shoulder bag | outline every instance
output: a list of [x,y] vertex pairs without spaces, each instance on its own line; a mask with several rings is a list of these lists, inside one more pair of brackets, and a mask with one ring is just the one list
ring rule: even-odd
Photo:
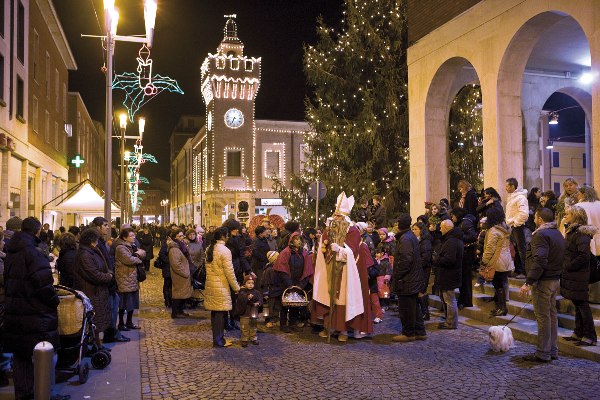
[[489,263],[485,265],[481,265],[479,272],[479,275],[484,279],[489,282],[493,279],[496,271],[495,269],[495,265],[500,257],[505,241],[509,240],[507,236],[500,246],[497,247]]

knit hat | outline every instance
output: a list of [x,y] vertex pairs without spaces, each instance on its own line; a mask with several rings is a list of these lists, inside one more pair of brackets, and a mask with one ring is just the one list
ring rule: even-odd
[[244,285],[248,282],[246,281],[253,280],[251,281],[255,282],[255,279],[253,275],[249,274],[250,275],[246,275],[244,279]]
[[22,226],[22,219],[16,216],[11,218],[6,222],[6,228],[7,230],[16,231],[20,231]]
[[280,254],[276,251],[269,251],[267,254],[267,256],[269,263],[273,263],[278,259],[279,255]]

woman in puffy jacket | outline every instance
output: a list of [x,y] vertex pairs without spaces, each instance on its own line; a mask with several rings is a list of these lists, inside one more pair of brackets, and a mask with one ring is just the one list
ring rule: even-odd
[[492,265],[495,269],[495,273],[492,282],[496,295],[496,308],[490,312],[490,316],[505,316],[508,312],[506,304],[508,293],[506,289],[508,282],[508,276],[514,269],[514,264],[510,252],[510,240],[511,228],[506,224],[503,211],[497,208],[489,208],[486,213],[487,220],[486,225],[487,229],[485,237],[484,248],[481,263],[482,268],[488,265]]
[[211,311],[211,322],[214,347],[227,347],[231,345],[231,342],[225,340],[224,335],[225,323],[229,311],[232,310],[231,290],[237,293],[241,289],[236,279],[233,266],[231,251],[226,247],[225,243],[228,237],[228,232],[227,228],[221,227],[215,230],[212,242],[207,249],[205,261],[206,263],[206,273],[205,298],[204,305],[205,309]]
[[[119,312],[119,322],[118,329],[121,331],[128,331],[132,329],[140,329],[139,326],[133,324],[133,313],[135,309],[139,309],[139,283],[137,279],[137,265],[142,263],[146,253],[142,250],[136,250],[135,253],[133,247],[135,243],[136,237],[134,230],[130,228],[124,228],[120,233],[114,244],[115,248],[115,268],[116,280],[120,299]],[[128,321],[124,324],[124,318],[126,312]]]
[[169,264],[172,283],[172,309],[171,316],[173,319],[180,318],[184,318],[188,316],[183,310],[185,301],[192,296],[192,289],[190,275],[191,271],[190,266],[191,262],[188,251],[184,242],[184,235],[182,230],[176,229],[171,232],[167,240]]
[[589,304],[590,261],[596,262],[595,258],[590,249],[590,243],[597,230],[595,226],[589,225],[586,211],[581,207],[575,205],[567,208],[564,220],[567,224],[566,233],[567,246],[563,263],[563,269],[561,277],[561,295],[567,299],[571,300],[575,306],[575,328],[572,336],[564,338],[569,341],[574,341],[577,346],[594,346],[598,342],[592,313]]

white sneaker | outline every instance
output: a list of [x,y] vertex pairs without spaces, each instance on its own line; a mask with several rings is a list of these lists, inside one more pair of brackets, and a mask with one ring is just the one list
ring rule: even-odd
[[358,331],[359,330],[354,330],[354,339],[359,339],[363,338],[367,336],[367,333]]
[[378,324],[382,322],[382,319],[377,317],[372,321],[376,324]]
[[483,286],[481,284],[477,282],[477,283],[474,284],[474,287],[478,287]]

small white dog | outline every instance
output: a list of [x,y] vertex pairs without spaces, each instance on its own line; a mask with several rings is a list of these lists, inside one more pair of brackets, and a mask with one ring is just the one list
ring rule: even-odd
[[488,331],[489,337],[489,342],[491,350],[495,352],[506,352],[510,349],[515,347],[514,341],[511,329],[507,326],[491,326]]

